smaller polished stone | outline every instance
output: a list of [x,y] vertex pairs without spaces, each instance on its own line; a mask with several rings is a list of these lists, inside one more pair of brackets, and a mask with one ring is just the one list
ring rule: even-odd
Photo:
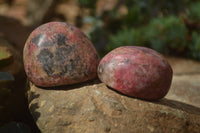
[[100,80],[110,87],[126,95],[142,99],[149,100],[155,100],[163,98],[166,95],[170,88],[172,79],[173,72],[171,67],[167,61],[162,55],[155,51],[151,49],[145,47],[133,46],[124,46],[115,49],[109,53],[104,57],[102,59],[99,64],[98,69],[98,75]]
[[99,57],[93,45],[87,36],[77,28],[67,23],[61,22],[50,22],[40,26],[33,31],[28,38],[24,47],[23,57],[24,59],[24,65],[25,71],[29,80],[34,84],[38,86],[45,87],[49,87],[65,85],[77,83],[86,81],[95,78],[97,75],[97,68],[99,61]]

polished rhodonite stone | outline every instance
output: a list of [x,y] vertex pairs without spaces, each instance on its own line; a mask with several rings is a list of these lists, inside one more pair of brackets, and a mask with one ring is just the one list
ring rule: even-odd
[[172,79],[173,72],[171,67],[161,54],[151,49],[143,47],[135,46],[126,46],[120,47],[115,49],[106,55],[100,62],[98,69],[98,75],[101,81],[108,85],[110,87],[124,94],[138,98],[143,99],[150,100],[154,100],[163,98],[167,93],[170,87]]
[[46,87],[65,85],[77,83],[86,81],[95,78],[97,75],[97,68],[99,61],[99,57],[93,45],[86,35],[77,28],[67,23],[61,22],[49,22],[51,23],[44,24],[34,30],[30,35],[26,42],[23,55],[24,61],[24,65],[27,76],[32,83],[39,86]]

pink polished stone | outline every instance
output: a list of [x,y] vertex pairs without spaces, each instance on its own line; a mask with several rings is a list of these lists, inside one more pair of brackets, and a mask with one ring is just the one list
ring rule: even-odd
[[106,55],[100,62],[98,69],[98,75],[101,81],[108,85],[110,87],[126,95],[142,99],[150,100],[154,100],[163,98],[167,93],[170,87],[172,79],[173,72],[171,67],[161,54],[151,49],[143,47],[135,46],[126,46],[120,47],[115,49]]
[[48,87],[64,85],[72,84],[86,81],[95,78],[97,75],[97,68],[99,61],[99,57],[93,45],[86,35],[77,28],[72,26],[69,24],[61,22],[51,22],[46,24],[42,25],[34,30],[30,35],[25,45],[23,54],[25,71],[30,81],[34,84],[43,87]]

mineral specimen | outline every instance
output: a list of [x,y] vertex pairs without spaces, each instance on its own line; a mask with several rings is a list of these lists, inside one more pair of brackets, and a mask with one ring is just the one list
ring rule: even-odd
[[40,26],[33,31],[28,38],[24,47],[23,55],[25,72],[26,72],[27,76],[32,83],[38,86],[45,87],[50,87],[64,85],[72,84],[86,81],[95,78],[97,75],[97,68],[99,61],[99,57],[93,45],[86,35],[77,28],[67,23],[61,22],[50,22]]
[[108,85],[110,87],[126,95],[142,99],[150,100],[154,100],[163,98],[167,93],[170,87],[172,79],[173,72],[171,67],[161,54],[151,49],[143,47],[135,46],[126,46],[120,47],[115,49],[106,55],[100,62],[98,69],[98,75],[101,81]]

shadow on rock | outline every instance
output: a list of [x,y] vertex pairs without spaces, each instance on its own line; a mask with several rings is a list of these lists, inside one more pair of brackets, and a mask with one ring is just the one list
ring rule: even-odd
[[40,94],[36,94],[35,92],[30,91],[28,99],[28,103],[29,103],[34,99],[39,98]]
[[177,109],[182,110],[189,113],[194,114],[200,115],[200,108],[194,106],[181,102],[177,101],[164,98],[158,101],[153,101],[152,103],[163,105],[171,107]]
[[[39,107],[38,103],[34,103],[30,104],[30,106],[29,109],[32,115],[34,120],[37,121],[40,116],[40,113],[37,111],[36,111]],[[29,98],[28,99],[29,103],[31,103],[34,99],[39,98],[40,94],[36,94],[35,92],[30,92],[29,94]]]
[[86,86],[90,85],[97,84],[101,83],[99,79],[92,79],[94,80],[85,81],[87,82],[78,83],[70,85],[57,86],[53,87],[39,87],[39,88],[47,90],[69,90],[76,89]]
[[157,104],[168,106],[172,108],[173,108],[185,111],[189,113],[194,114],[200,115],[200,108],[196,107],[192,105],[191,105],[181,102],[169,99],[164,98],[159,100],[154,100],[150,101],[146,100],[133,97],[129,96],[126,95],[108,86],[106,87],[113,91],[121,95],[132,98],[141,100]]
[[31,103],[30,110],[34,120],[37,121],[41,114],[37,111],[36,111],[39,107],[37,103],[33,103],[32,105]]

